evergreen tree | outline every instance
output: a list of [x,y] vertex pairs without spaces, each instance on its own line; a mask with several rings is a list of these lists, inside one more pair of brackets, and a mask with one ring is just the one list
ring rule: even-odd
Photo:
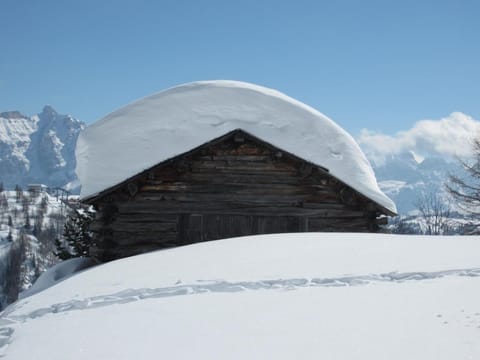
[[3,194],[0,194],[0,207],[2,210],[7,211],[9,207],[8,201],[7,197],[5,193],[1,193]]
[[18,241],[13,242],[11,247],[10,252],[5,265],[5,271],[4,288],[3,290],[6,296],[6,303],[12,303],[18,299],[18,295],[21,290],[21,270],[22,264],[25,259],[25,249],[26,243],[24,237],[21,235],[18,239]]
[[22,210],[24,212],[28,212],[30,208],[30,200],[27,196],[23,196],[23,194],[21,198]]
[[25,223],[24,227],[27,231],[28,230],[31,228],[30,217],[29,213],[27,212],[25,216]]
[[45,213],[48,207],[48,198],[47,196],[43,196],[40,204],[40,209]]
[[15,187],[16,197],[16,202],[18,203],[21,199],[23,195],[23,191],[21,187],[17,184]]
[[6,239],[7,239],[8,242],[13,242],[13,237],[12,232],[10,229],[9,232]]
[[40,234],[42,230],[41,222],[38,218],[36,219],[35,219],[33,227],[32,234],[33,235],[36,237]]
[[63,237],[65,242],[63,242],[58,239],[56,241],[56,250],[55,255],[60,258],[63,259],[74,257],[89,257],[90,253],[90,249],[94,244],[94,238],[93,234],[89,229],[89,227],[94,218],[94,209],[80,206],[77,208],[72,209],[68,216],[64,226]]
[[55,244],[56,251],[54,252],[55,256],[62,260],[66,260],[74,257],[71,252],[58,237],[54,240]]

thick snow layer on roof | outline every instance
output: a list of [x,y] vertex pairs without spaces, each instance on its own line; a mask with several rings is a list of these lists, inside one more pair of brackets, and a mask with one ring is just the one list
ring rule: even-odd
[[136,174],[161,162],[185,152],[236,129],[241,129],[271,144],[317,165],[327,168],[331,174],[361,193],[392,212],[396,212],[395,204],[379,189],[371,166],[356,142],[349,134],[327,117],[314,109],[277,91],[248,83],[233,81],[202,81],[177,86],[137,101],[108,115],[82,132],[77,143],[77,172],[82,184],[81,197],[89,197],[121,182]]

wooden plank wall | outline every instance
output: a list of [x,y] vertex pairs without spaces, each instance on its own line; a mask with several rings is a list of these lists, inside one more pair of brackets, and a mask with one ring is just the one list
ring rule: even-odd
[[372,231],[375,227],[376,212],[373,204],[339,182],[322,169],[309,164],[239,133],[231,136],[220,143],[208,145],[193,154],[189,154],[163,165],[158,166],[125,184],[111,193],[94,200],[94,204],[98,211],[93,230],[97,231],[98,246],[91,252],[104,261],[162,248],[229,237],[254,234],[313,231],[350,231],[361,232]]

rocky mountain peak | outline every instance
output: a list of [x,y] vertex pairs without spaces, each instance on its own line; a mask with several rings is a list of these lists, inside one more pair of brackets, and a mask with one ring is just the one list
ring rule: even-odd
[[5,112],[1,112],[0,114],[0,118],[11,119],[15,119],[28,118],[22,114],[18,111],[7,111]]
[[55,109],[51,106],[49,105],[45,105],[43,109],[41,114],[49,116],[53,116],[58,114]]
[[[17,111],[11,111],[4,113],[0,117],[0,182],[3,182],[6,188],[12,188],[17,184],[23,187],[31,183],[42,183],[51,186],[67,187],[67,184],[76,183],[77,179],[75,172],[76,163],[74,152],[78,135],[85,126],[85,124],[69,115],[58,114],[52,106],[48,105],[43,108],[42,112],[29,118],[22,115]],[[11,121],[12,118],[19,118],[18,121]]]

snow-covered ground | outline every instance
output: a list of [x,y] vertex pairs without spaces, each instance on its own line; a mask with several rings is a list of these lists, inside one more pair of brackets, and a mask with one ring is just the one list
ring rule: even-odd
[[127,258],[88,269],[43,291],[19,301],[5,310],[0,319],[0,354],[10,359],[143,359],[160,358],[183,359],[416,359],[480,359],[480,237],[438,237],[359,234],[304,233],[256,236],[209,242]]

